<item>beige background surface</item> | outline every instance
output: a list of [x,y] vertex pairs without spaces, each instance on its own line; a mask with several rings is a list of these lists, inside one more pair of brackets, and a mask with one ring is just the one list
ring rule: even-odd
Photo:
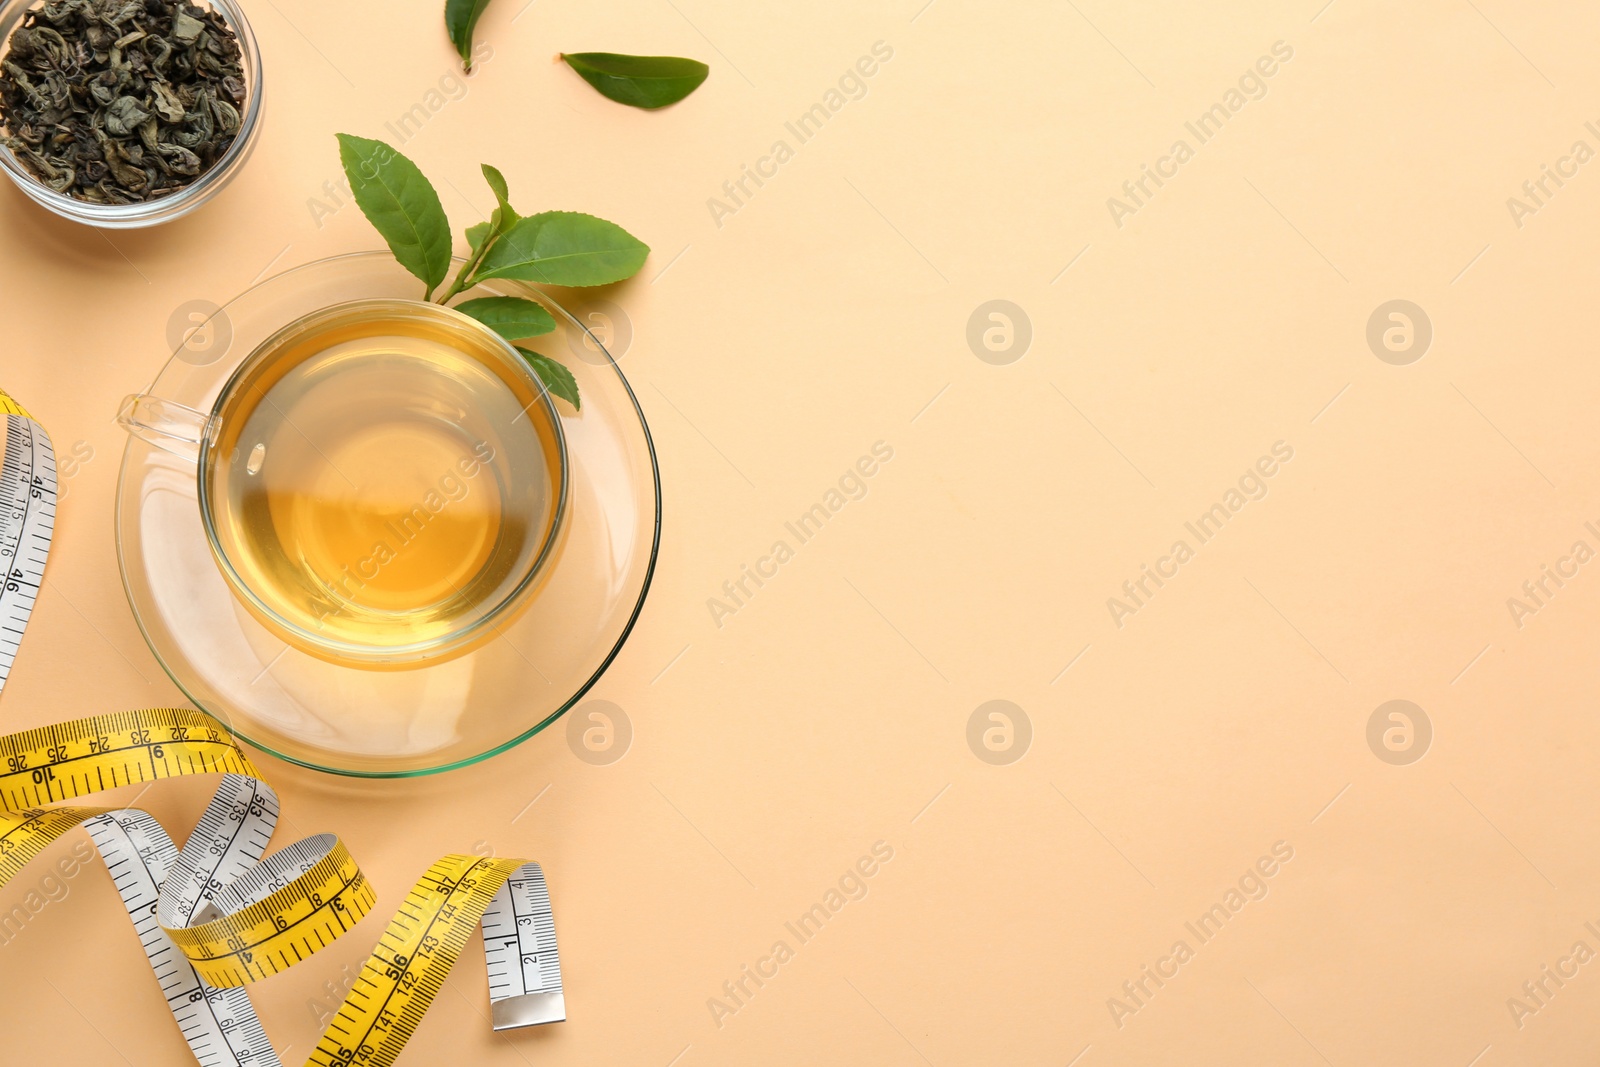
[[[486,207],[475,165],[497,162],[525,209],[576,208],[619,220],[656,250],[642,275],[613,295],[634,330],[624,359],[661,451],[667,520],[657,581],[636,635],[593,695],[623,707],[636,735],[624,759],[603,767],[579,761],[559,728],[475,770],[405,784],[343,782],[263,761],[287,806],[282,837],[336,829],[381,889],[379,909],[350,938],[256,991],[267,1030],[293,1063],[318,1035],[317,1000],[362,960],[400,895],[434,855],[476,846],[544,862],[554,894],[571,1021],[534,1032],[490,1033],[482,956],[470,949],[401,1062],[709,1064],[1579,1064],[1600,1051],[1600,961],[1533,1002],[1522,989],[1600,929],[1595,639],[1600,630],[1600,563],[1588,563],[1518,626],[1506,602],[1600,525],[1591,290],[1600,224],[1600,163],[1590,162],[1518,225],[1506,202],[1600,126],[1599,22],[1584,5],[1461,0],[1125,5],[1104,2],[748,5],[727,0],[634,0],[604,5],[499,0],[480,26],[494,57],[407,142],[459,223]],[[249,170],[199,216],[147,233],[94,233],[0,194],[3,383],[45,422],[72,467],[47,589],[0,712],[6,730],[177,697],[144,647],[118,586],[109,515],[121,440],[111,414],[160,367],[172,311],[191,299],[225,300],[265,272],[376,242],[353,207],[319,221],[309,203],[336,174],[335,129],[376,136],[456,70],[433,3],[262,1],[249,4],[268,62],[267,127]],[[187,1056],[102,870],[90,868],[0,953],[7,1062],[171,1064]],[[550,57],[582,49],[697,55],[714,74],[683,106],[652,115],[612,106]],[[707,604],[879,440],[895,458],[738,612],[716,624]],[[1168,548],[1280,440],[1294,458],[1120,628],[1106,603]],[[1391,366],[1368,349],[1367,318],[1392,298],[1424,308],[1435,337],[1420,361]],[[980,361],[965,339],[969,316],[990,299],[1012,300],[1031,320],[1032,346],[1006,366]],[[1393,698],[1420,705],[1434,732],[1423,759],[1394,766],[1368,748],[1367,720]],[[968,718],[990,699],[1018,704],[1033,732],[1023,759],[992,766],[968,748]],[[808,944],[785,930],[880,840],[895,856]],[[784,130],[880,40],[894,55],[808,144]],[[1281,40],[1294,54],[1206,145],[1184,129]],[[1186,930],[1280,841],[1294,854],[1208,943]],[[1182,137],[1196,153],[1119,228],[1106,202]],[[795,155],[719,226],[706,202],[782,137]],[[795,957],[719,1026],[707,1002],[783,939]],[[1182,939],[1194,954],[1130,1015],[1107,1004]],[[145,799],[181,839],[208,795],[205,782],[160,788]],[[8,909],[43,869],[0,892]]]

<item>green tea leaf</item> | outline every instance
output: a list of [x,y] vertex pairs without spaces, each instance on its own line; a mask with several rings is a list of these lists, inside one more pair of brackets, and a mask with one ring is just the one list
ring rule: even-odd
[[514,220],[517,216],[509,203],[508,185],[504,177],[498,169],[488,164],[481,164],[481,169],[486,181],[495,195],[499,206],[499,210],[505,219]]
[[524,355],[548,390],[556,396],[566,400],[577,410],[581,410],[577,384],[570,370],[555,360],[519,346],[517,350]]
[[509,278],[559,286],[595,286],[622,280],[638,272],[649,253],[649,247],[615,224],[587,214],[571,212],[545,212],[518,220],[488,249],[473,282],[496,278]]
[[487,164],[481,164],[481,169],[486,181],[496,196],[497,206],[490,219],[491,232],[498,236],[521,218],[509,203],[508,185],[504,177],[498,169]]
[[543,306],[534,301],[518,297],[499,296],[474,299],[455,305],[455,309],[481,322],[506,339],[513,341],[552,332],[556,325],[555,320]]
[[696,60],[674,57],[628,55],[598,52],[565,54],[560,57],[601,94],[619,103],[644,109],[656,109],[678,102],[690,94],[704,82],[709,72],[708,66]]
[[341,161],[357,204],[385,241],[399,262],[428,286],[428,296],[446,278],[451,262],[451,236],[448,220],[436,190],[414,163],[383,142],[338,133]]
[[467,229],[466,234],[470,249],[469,258],[459,271],[455,281],[441,299],[440,303],[446,303],[457,294],[472,286],[468,276],[477,269],[480,256],[486,243],[492,243],[521,218],[509,203],[507,182],[499,170],[487,164],[481,164],[481,169],[486,181],[496,197],[497,206],[488,222],[477,224]]
[[455,46],[462,59],[467,70],[471,70],[472,39],[475,26],[491,0],[445,0],[445,21],[450,40]]

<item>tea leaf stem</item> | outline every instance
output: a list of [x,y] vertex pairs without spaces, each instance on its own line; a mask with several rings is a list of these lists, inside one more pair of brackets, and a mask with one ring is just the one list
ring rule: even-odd
[[447,303],[456,296],[477,284],[478,280],[475,275],[489,249],[497,241],[499,234],[491,232],[486,237],[482,244],[471,254],[463,265],[449,288],[436,302],[442,305]]

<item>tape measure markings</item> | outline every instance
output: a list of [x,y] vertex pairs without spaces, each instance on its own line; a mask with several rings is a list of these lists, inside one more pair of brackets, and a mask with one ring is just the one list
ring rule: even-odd
[[[438,861],[417,881],[354,984],[349,998],[335,1017],[307,1066],[340,1067],[353,1061],[383,1067],[392,1063],[442,986],[443,980],[492,898],[506,878],[523,864],[514,860],[490,860],[453,854]],[[370,986],[385,994],[377,1002],[361,987]],[[442,927],[442,934],[434,936],[434,927]],[[485,886],[478,885],[480,872]],[[333,1039],[336,1030],[344,1037]]]
[[[282,1067],[243,986],[300,962],[352,928],[376,902],[376,892],[342,843],[332,834],[315,835],[263,858],[279,817],[279,801],[221,722],[195,709],[158,708],[87,718],[0,736],[0,885],[4,885],[51,842],[81,824],[98,848],[180,1030],[202,1067]],[[434,999],[475,928],[483,931],[494,1029],[564,1020],[565,1010],[548,890],[538,863],[451,855],[431,865],[403,901],[308,1062],[308,1067],[385,1067],[393,1063]],[[0,391],[6,434],[0,462],[0,689],[7,680],[43,580],[54,525],[57,479],[50,437],[11,397]],[[67,806],[60,803],[123,786],[197,774],[222,775],[221,783],[181,851],[155,819],[138,809]]]
[[[236,986],[270,976],[306,958],[353,927],[375,904],[375,893],[343,845],[331,835],[318,835],[285,848],[244,877],[262,882],[269,894],[253,902],[255,884],[240,889],[240,881],[225,883],[212,895],[212,905],[229,896],[218,918],[190,926],[168,927],[169,936],[196,966],[207,983],[216,987]],[[248,901],[236,910],[229,910],[240,900]]]
[[514,873],[498,891],[483,918],[483,926],[494,1029],[499,1030],[565,1020],[565,1006],[560,977],[560,967],[547,885],[537,864]]
[[[0,792],[9,807],[35,806],[76,798],[112,788],[184,774],[231,772],[255,776],[255,769],[227,738],[226,728],[210,716],[188,709],[152,709],[68,722],[0,737]],[[56,769],[76,764],[78,768],[62,775]],[[140,759],[118,758],[130,753],[140,753]]]
[[161,887],[180,854],[163,828],[143,811],[123,810],[99,816],[85,824],[105,860],[179,1028],[202,1067],[233,1067],[239,1063],[256,1067],[283,1067],[263,1030],[244,989],[208,989],[167,936],[156,917]]
[[4,393],[0,391],[0,410],[5,412],[6,431],[4,453],[0,458],[0,521],[0,557],[0,689],[6,684],[37,596],[53,533],[57,483],[54,453],[47,433]]

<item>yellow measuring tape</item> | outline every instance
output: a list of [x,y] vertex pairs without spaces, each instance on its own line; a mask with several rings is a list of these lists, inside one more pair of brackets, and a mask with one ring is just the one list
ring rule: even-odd
[[[319,834],[264,856],[278,816],[278,799],[219,720],[193,709],[159,708],[86,718],[0,737],[0,887],[14,877],[53,840],[82,825],[102,854],[189,1047],[203,1067],[281,1067],[243,987],[299,963],[345,933],[373,907],[375,892],[341,841]],[[495,1030],[564,1020],[565,1008],[549,898],[540,866],[521,860],[449,855],[432,865],[409,892],[307,1063],[319,1067],[393,1064],[473,933],[482,926]],[[13,398],[0,391],[5,433],[0,492],[0,690],[6,682],[43,576],[54,519],[56,475],[48,434]],[[63,805],[108,789],[194,774],[223,775],[218,791],[181,851],[153,818],[137,809]]]

